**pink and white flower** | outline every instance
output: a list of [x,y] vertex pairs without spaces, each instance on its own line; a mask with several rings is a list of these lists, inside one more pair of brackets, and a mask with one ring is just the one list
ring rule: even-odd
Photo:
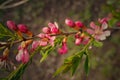
[[57,23],[55,21],[53,25],[53,23],[48,23],[48,26],[50,29],[51,34],[55,34],[59,33],[59,28]]
[[16,57],[17,62],[18,61],[22,61],[23,63],[27,63],[29,60],[29,53],[26,45],[25,42],[22,42],[18,48],[18,53]]
[[100,40],[105,40],[107,36],[110,36],[110,31],[108,30],[104,30],[108,28],[108,24],[106,22],[102,22],[101,26],[97,26],[94,22],[91,22],[90,25],[91,29],[87,29],[87,32],[92,35],[93,35],[95,39]]
[[16,57],[17,62],[18,61],[22,61],[23,63],[27,63],[29,60],[29,53],[27,49],[25,48],[26,49],[22,48],[18,51],[18,53]]
[[40,39],[39,42],[40,47],[41,46],[45,46],[49,44],[53,46],[54,46],[54,40],[57,38],[55,36],[51,36],[48,34],[41,33],[37,35]]

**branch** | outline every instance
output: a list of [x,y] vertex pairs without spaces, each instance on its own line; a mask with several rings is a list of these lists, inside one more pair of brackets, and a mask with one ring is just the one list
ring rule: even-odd
[[[12,45],[11,44],[21,43],[19,42],[30,40],[37,38],[39,37],[36,36],[34,36],[32,37],[20,40],[17,40],[13,42],[0,42],[0,47]],[[65,35],[66,36],[78,33],[79,32],[68,32],[70,33],[66,33],[54,34],[50,34],[50,36],[56,36]]]
[[4,2],[0,7],[0,9],[6,9],[16,7],[25,3],[29,1],[30,0],[23,0],[19,2],[14,3],[14,4],[9,5],[5,5],[11,2],[13,0],[11,0]]

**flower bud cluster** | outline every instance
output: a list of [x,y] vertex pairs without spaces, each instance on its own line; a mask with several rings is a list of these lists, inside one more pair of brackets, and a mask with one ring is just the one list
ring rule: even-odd
[[76,21],[74,22],[73,20],[69,19],[65,19],[65,24],[72,28],[73,28],[77,30],[78,30],[84,27],[84,24],[80,21]]
[[19,36],[22,36],[21,33],[28,34],[26,35],[33,36],[32,32],[29,31],[27,26],[24,24],[18,24],[18,25],[13,21],[9,20],[8,22],[7,20],[7,25],[10,30],[17,32]]

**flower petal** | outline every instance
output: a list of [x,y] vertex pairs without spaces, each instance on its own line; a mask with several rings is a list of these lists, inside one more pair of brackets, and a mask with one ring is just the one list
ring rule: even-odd
[[23,52],[23,49],[20,49],[16,57],[17,62],[18,61],[21,61]]
[[106,39],[106,35],[104,34],[102,35],[100,35],[99,38],[101,40],[105,40]]
[[46,46],[48,44],[47,41],[41,41],[43,40],[39,41],[39,45],[42,46]]
[[101,28],[103,29],[107,29],[108,28],[108,24],[105,22],[103,22]]
[[97,27],[94,22],[92,22],[91,21],[90,26],[92,29],[97,29]]
[[110,36],[110,31],[104,31],[104,33],[106,36]]
[[27,63],[29,60],[29,54],[27,49],[24,49],[24,52],[22,56],[22,61],[23,63]]
[[33,41],[32,46],[32,50],[35,50],[39,45],[39,41]]
[[87,29],[87,32],[90,34],[94,34],[95,33],[94,30],[90,29]]

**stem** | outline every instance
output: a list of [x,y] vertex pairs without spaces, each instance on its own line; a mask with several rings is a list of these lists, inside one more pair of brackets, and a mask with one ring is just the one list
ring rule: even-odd
[[5,5],[11,2],[13,0],[11,0],[4,2],[0,7],[0,9],[6,9],[16,7],[25,3],[29,1],[30,0],[26,0],[20,1],[10,5]]
[[91,38],[87,45],[83,48],[83,51],[87,50],[88,48],[92,43],[94,39],[95,38]]
[[[88,45],[87,43],[82,50],[75,55],[79,55],[77,56],[81,55],[81,52],[85,52],[89,47],[92,43],[94,39],[95,38],[91,38],[89,42],[88,41]],[[86,55],[87,55],[87,54],[86,53]]]
[[[34,36],[29,38],[18,40],[17,40],[11,43],[12,42],[0,42],[0,47],[6,46],[10,46],[8,45],[19,43],[23,41],[31,40],[39,37],[35,36]],[[66,33],[54,34],[50,34],[50,36],[57,36],[66,35],[66,36],[78,33],[79,32],[68,32],[70,33]]]

